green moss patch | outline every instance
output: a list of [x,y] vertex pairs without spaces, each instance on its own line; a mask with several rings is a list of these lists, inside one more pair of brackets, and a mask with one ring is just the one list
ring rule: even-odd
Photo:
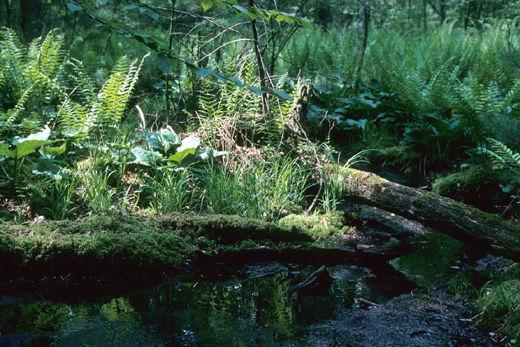
[[184,264],[196,251],[216,252],[226,247],[235,247],[243,243],[249,246],[268,242],[274,244],[312,242],[312,237],[295,227],[284,227],[252,219],[245,219],[232,216],[210,215],[176,215],[153,217],[114,215],[95,216],[72,221],[49,221],[34,225],[0,224],[0,258],[6,273],[15,274],[19,271],[42,272],[110,272],[152,269],[161,270],[174,268]]
[[338,211],[339,212],[332,212],[323,214],[301,215],[289,215],[279,220],[278,225],[285,229],[292,229],[294,228],[301,229],[313,238],[318,241],[349,233],[350,227],[345,224],[343,213]]

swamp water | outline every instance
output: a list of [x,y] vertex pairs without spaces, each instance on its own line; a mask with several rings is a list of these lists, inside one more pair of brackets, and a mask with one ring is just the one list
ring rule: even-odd
[[[282,295],[288,288],[304,279],[318,267],[298,267],[275,263],[246,266],[231,276],[220,280],[185,280],[173,277],[149,288],[129,290],[123,295],[107,296],[100,299],[85,299],[84,295],[67,292],[62,297],[55,295],[50,298],[36,291],[30,294],[0,293],[0,346],[48,345],[67,346],[159,346],[167,345],[198,346],[225,346],[278,345],[297,346],[305,344],[308,332],[355,309],[359,298],[379,303],[410,290],[382,274],[376,275],[369,270],[354,266],[336,266],[327,268],[335,280],[327,295],[290,298]],[[393,262],[394,266],[418,284],[424,286],[450,273],[460,257],[461,246],[440,235],[434,234],[424,244],[422,249],[413,254]]]

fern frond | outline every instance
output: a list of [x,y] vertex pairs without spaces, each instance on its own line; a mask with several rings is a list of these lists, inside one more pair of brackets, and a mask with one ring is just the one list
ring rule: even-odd
[[37,62],[37,66],[39,71],[43,74],[51,78],[56,75],[57,72],[62,63],[63,54],[62,47],[64,39],[63,35],[59,33],[58,29],[54,29],[49,32],[41,44]]
[[88,136],[89,128],[88,110],[83,106],[70,100],[68,97],[59,108],[58,119],[59,124],[65,136],[74,137],[83,137],[83,138]]
[[7,119],[6,122],[7,125],[12,126],[15,122],[19,120],[20,116],[21,113],[25,111],[26,107],[26,105],[28,102],[34,89],[34,85],[31,86],[25,90],[18,100],[17,104],[16,105]]
[[86,72],[82,62],[78,60],[73,58],[67,64],[72,68],[72,72],[68,76],[72,81],[75,87],[76,92],[79,94],[82,100],[86,104],[91,105],[95,101],[96,95],[94,83],[92,79],[88,76]]
[[520,170],[520,153],[516,153],[511,149],[500,141],[490,138],[487,140],[490,144],[490,149],[486,148],[480,148],[481,152],[487,155],[492,161],[496,169]]
[[142,59],[138,65],[137,60],[129,64],[126,57],[120,58],[108,79],[102,87],[97,96],[96,100],[91,107],[88,118],[88,127],[90,131],[96,129],[102,132],[107,128],[114,127],[119,125],[124,114],[138,78],[144,61],[150,54],[146,54]]

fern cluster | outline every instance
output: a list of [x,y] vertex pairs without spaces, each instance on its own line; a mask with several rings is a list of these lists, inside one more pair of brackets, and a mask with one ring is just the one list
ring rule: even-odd
[[63,96],[65,85],[63,63],[66,58],[63,52],[63,35],[56,30],[50,31],[44,39],[36,39],[27,48],[22,44],[13,30],[3,28],[0,32],[0,118],[1,132],[5,135],[23,135],[40,128],[52,120],[55,115],[54,106]]
[[77,85],[73,92],[66,96],[64,101],[59,108],[58,120],[64,135],[69,136],[86,137],[94,133],[101,134],[119,125],[127,107],[129,101],[138,79],[139,74],[146,56],[141,61],[135,60],[129,63],[126,57],[121,58],[105,83],[97,94],[94,91],[94,83],[88,77],[79,61],[71,61],[72,73],[71,78]]
[[[242,88],[231,82],[217,83],[203,78],[200,82],[198,114],[199,122],[196,126],[204,133],[207,141],[217,147],[222,147],[222,141],[244,144],[255,142],[264,142],[273,139],[279,139],[285,125],[289,120],[295,107],[296,93],[299,89],[298,85],[292,88],[294,98],[285,102],[273,97],[269,101],[269,111],[267,115],[262,114],[262,96],[246,88]],[[252,54],[245,54],[240,59],[237,65],[236,57],[225,57],[217,69],[227,74],[236,76],[248,85],[259,85],[255,61]],[[274,88],[279,89],[286,89],[285,80],[279,77]],[[223,134],[223,128],[226,128],[226,134]]]
[[504,192],[511,193],[516,198],[520,198],[520,152],[515,152],[506,145],[499,141],[490,138],[488,140],[489,148],[481,147],[480,152],[486,155],[491,161],[493,165],[493,169],[499,173],[499,178],[504,184],[503,188]]

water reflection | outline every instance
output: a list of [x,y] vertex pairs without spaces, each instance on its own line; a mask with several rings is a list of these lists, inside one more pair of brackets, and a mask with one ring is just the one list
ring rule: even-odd
[[426,287],[456,272],[456,266],[460,261],[460,259],[465,250],[462,243],[444,234],[437,232],[432,232],[427,235],[424,240],[421,240],[421,247],[415,252],[406,256],[390,261],[394,267],[420,286]]
[[329,268],[335,281],[327,296],[288,298],[282,295],[290,286],[302,280],[312,272],[314,268],[299,269],[295,272],[278,265],[266,270],[266,266],[247,268],[248,278],[222,281],[183,282],[173,278],[150,289],[138,291],[125,296],[111,298],[103,302],[83,302],[79,300],[72,302],[49,301],[30,297],[21,298],[9,297],[0,298],[0,344],[24,345],[38,342],[51,343],[58,346],[83,345],[153,346],[172,345],[242,346],[259,344],[268,345],[296,341],[304,335],[310,326],[336,317],[356,304],[354,298],[361,297],[370,301],[381,302],[395,293],[383,292],[377,277],[368,270],[352,266]]

